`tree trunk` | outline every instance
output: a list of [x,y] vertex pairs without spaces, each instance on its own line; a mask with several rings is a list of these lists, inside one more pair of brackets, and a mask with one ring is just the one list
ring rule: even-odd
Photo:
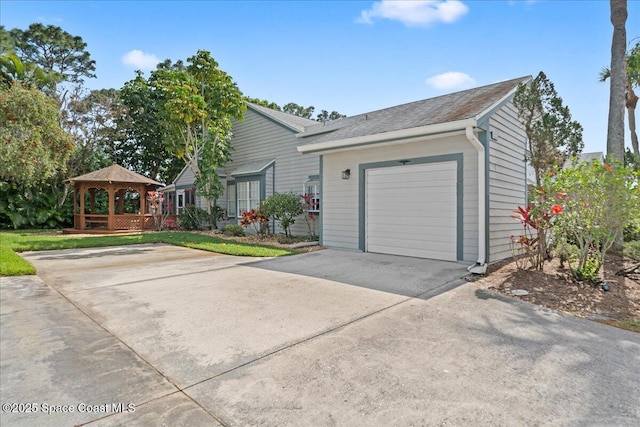
[[608,121],[607,144],[607,155],[620,160],[622,162],[624,158],[624,118],[626,78],[626,36],[627,0],[610,0],[611,22],[613,26],[613,33],[611,53],[611,58],[610,97]]
[[636,126],[635,109],[637,105],[638,101],[638,97],[633,90],[631,82],[627,82],[627,99],[626,104],[628,115],[628,126],[630,131],[632,147],[633,149],[634,155],[640,159],[640,152],[637,133],[636,132]]

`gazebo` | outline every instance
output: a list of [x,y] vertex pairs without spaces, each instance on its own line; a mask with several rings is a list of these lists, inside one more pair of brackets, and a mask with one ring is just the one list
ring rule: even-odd
[[115,164],[108,167],[67,180],[64,183],[71,183],[74,187],[74,229],[64,229],[63,233],[123,233],[155,228],[152,215],[147,213],[147,192],[164,185],[153,180]]

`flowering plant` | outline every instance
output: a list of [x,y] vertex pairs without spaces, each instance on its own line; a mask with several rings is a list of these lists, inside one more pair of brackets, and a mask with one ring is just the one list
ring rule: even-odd
[[263,235],[268,233],[268,224],[269,220],[260,210],[250,209],[252,210],[241,212],[242,219],[240,221],[240,225],[246,228],[252,225],[257,235]]
[[[566,198],[566,192],[555,190],[552,178],[555,174],[552,170],[543,179],[543,184],[534,188],[531,193],[532,201],[526,208],[518,207],[512,217],[523,225],[523,234],[516,236],[512,235],[510,245],[511,251],[515,258],[519,268],[524,268],[528,262],[531,267],[541,270],[546,259],[550,258],[549,247],[550,231],[557,219],[563,212],[562,204]],[[525,255],[526,262],[522,265],[520,255]]]
[[150,210],[154,220],[154,224],[157,231],[161,231],[166,227],[168,218],[171,212],[171,208],[168,203],[164,212],[162,208],[165,200],[163,191],[147,191],[147,199],[149,203]]

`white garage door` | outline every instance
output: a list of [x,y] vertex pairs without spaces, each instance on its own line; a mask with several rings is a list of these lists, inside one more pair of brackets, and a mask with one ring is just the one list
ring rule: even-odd
[[372,252],[446,260],[456,260],[457,190],[457,162],[449,161],[414,165],[368,169],[366,173],[366,250]]

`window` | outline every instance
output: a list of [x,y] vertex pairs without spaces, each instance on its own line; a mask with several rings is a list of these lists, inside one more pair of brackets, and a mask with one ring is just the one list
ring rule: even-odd
[[177,196],[177,214],[181,214],[184,209],[185,205],[185,191],[183,190],[179,190],[176,192]]
[[304,185],[304,195],[308,196],[308,201],[309,207],[308,212],[319,213],[320,211],[320,200],[319,181],[311,180],[313,181],[307,181]]
[[260,204],[260,181],[256,180],[256,181],[239,182],[236,184],[237,188],[237,192],[238,214],[253,209],[258,209]]
[[237,217],[236,206],[236,187],[235,183],[227,185],[227,207],[228,217],[233,218]]

